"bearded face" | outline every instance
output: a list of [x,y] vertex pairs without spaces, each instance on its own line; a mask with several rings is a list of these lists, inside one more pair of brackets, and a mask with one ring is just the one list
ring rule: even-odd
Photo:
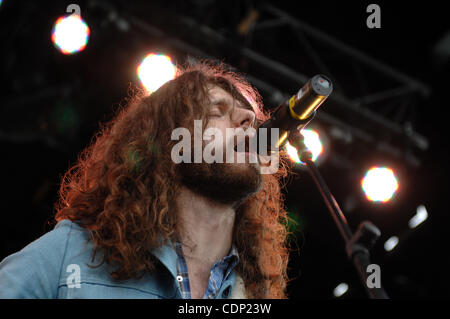
[[[235,129],[231,135],[229,129],[241,128],[245,130],[255,124],[255,112],[235,100],[227,91],[215,85],[209,91],[211,103],[208,107],[208,120],[205,131],[212,128],[222,135],[222,139],[212,137],[211,141],[203,141],[203,148],[208,145],[214,149],[221,149],[223,156],[221,160],[210,163],[203,161],[199,163],[180,163],[179,166],[182,183],[193,191],[210,199],[225,204],[237,204],[258,191],[262,185],[261,169],[256,152],[249,151],[248,144],[249,137],[238,140]],[[239,140],[248,147],[236,147]]]

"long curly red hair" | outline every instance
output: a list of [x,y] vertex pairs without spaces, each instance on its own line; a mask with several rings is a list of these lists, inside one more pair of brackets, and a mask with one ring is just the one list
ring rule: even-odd
[[[81,154],[76,164],[67,171],[63,177],[56,206],[56,222],[67,219],[77,223],[88,230],[94,245],[93,257],[100,250],[103,256],[103,261],[117,266],[111,275],[116,279],[140,278],[145,272],[153,271],[157,261],[150,251],[177,235],[177,219],[175,200],[180,183],[176,165],[171,159],[170,151],[177,141],[171,141],[171,131],[178,127],[192,127],[193,119],[206,119],[206,113],[203,106],[208,98],[208,87],[215,84],[230,93],[235,99],[253,107],[259,121],[265,120],[268,114],[262,111],[261,98],[255,89],[239,74],[230,70],[223,64],[214,64],[210,62],[201,62],[179,71],[177,77],[149,95],[138,94],[109,122],[103,126],[90,145]],[[233,235],[233,241],[240,255],[240,262],[235,268],[244,281],[247,298],[286,298],[287,267],[288,261],[287,232],[287,217],[281,192],[281,182],[288,172],[282,156],[277,174],[263,175],[263,185],[261,190],[243,202],[237,209]]]

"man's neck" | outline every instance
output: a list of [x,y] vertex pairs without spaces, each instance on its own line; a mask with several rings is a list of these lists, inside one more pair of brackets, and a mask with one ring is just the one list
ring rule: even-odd
[[209,267],[228,254],[232,243],[233,228],[235,217],[235,211],[231,205],[226,205],[212,201],[191,191],[191,190],[185,187],[181,187],[177,200],[178,208],[178,218],[182,225],[181,240],[185,257],[191,261],[197,263],[201,263]]

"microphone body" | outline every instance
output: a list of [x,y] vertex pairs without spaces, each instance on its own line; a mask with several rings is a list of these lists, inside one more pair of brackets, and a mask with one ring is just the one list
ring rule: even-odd
[[[297,93],[287,100],[281,103],[273,112],[270,118],[259,126],[255,138],[258,138],[258,154],[277,151],[286,144],[289,132],[294,129],[299,130],[303,129],[313,118],[317,109],[327,98],[331,93],[333,89],[332,82],[325,76],[320,74],[311,78]],[[261,139],[266,139],[267,150],[261,149]],[[272,135],[272,128],[278,128],[279,134]],[[264,128],[267,130],[259,130]]]

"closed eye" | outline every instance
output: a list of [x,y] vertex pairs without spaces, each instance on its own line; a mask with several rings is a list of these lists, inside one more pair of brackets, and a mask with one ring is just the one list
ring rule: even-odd
[[208,117],[219,117],[223,116],[223,114],[219,112],[212,112],[208,114]]

